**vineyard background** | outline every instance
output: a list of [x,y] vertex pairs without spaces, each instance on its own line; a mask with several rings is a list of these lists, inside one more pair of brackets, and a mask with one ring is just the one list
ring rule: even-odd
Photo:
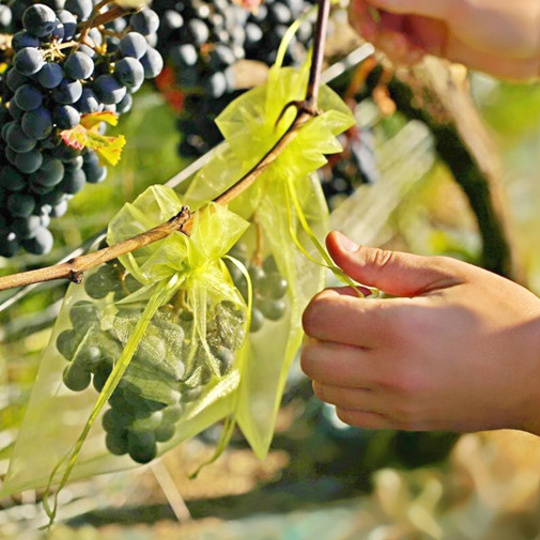
[[[239,436],[222,458],[193,481],[186,478],[204,455],[210,456],[219,431],[213,427],[151,465],[70,485],[62,495],[59,523],[51,538],[138,538],[234,539],[309,538],[316,534],[323,540],[366,538],[370,540],[427,538],[478,539],[540,539],[540,443],[534,438],[517,432],[465,435],[456,442],[450,435],[415,436],[368,432],[345,427],[311,395],[308,381],[294,368],[281,411],[273,449],[264,463],[255,459]],[[331,213],[332,227],[341,229],[357,241],[430,255],[444,254],[479,263],[481,256],[481,244],[474,215],[447,165],[435,154],[433,133],[420,121],[381,111],[380,102],[368,97],[354,108],[359,126],[373,130],[378,181],[362,186]],[[135,97],[133,109],[113,131],[125,134],[128,141],[121,164],[111,169],[106,182],[87,188],[72,200],[67,214],[50,225],[57,241],[54,250],[43,258],[24,254],[0,261],[2,275],[55,262],[82,246],[102,231],[124,202],[132,200],[149,185],[166,182],[190,163],[179,158],[176,151],[180,136],[167,101],[149,85]],[[471,75],[472,95],[497,147],[493,160],[500,158],[502,184],[520,279],[540,295],[540,170],[540,85],[502,84],[480,74]],[[0,474],[5,474],[9,456],[39,362],[61,304],[66,283],[50,283],[13,297],[13,290],[0,295]],[[0,501],[0,538],[31,538],[46,520],[39,504],[41,494],[31,491]],[[344,73],[331,81],[339,90],[344,89],[363,64],[343,65]],[[327,61],[338,68],[344,54],[338,47]]]

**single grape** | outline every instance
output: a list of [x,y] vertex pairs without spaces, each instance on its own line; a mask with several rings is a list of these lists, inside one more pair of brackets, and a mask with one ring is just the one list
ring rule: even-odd
[[43,154],[35,148],[27,152],[21,153],[17,153],[15,156],[15,165],[22,173],[30,174],[38,170],[41,166],[43,162]]
[[27,217],[31,215],[35,209],[36,203],[35,199],[31,195],[22,193],[14,193],[8,197],[6,206],[9,213],[14,217]]
[[80,115],[76,108],[72,106],[68,105],[58,105],[53,110],[53,121],[59,129],[72,129],[79,124],[80,120]]
[[130,16],[129,24],[133,30],[145,36],[148,36],[157,32],[160,23],[158,15],[152,9],[144,9]]
[[64,27],[64,41],[68,41],[72,40],[75,35],[77,31],[77,20],[74,14],[69,11],[65,9],[61,9],[57,11],[57,17],[62,23]]
[[94,61],[88,55],[81,51],[75,51],[69,55],[64,64],[64,72],[67,77],[73,79],[88,79],[93,74],[94,68]]
[[99,111],[100,107],[99,99],[91,88],[84,87],[82,91],[80,99],[76,102],[75,106],[78,111],[82,114],[87,114]]
[[65,200],[60,202],[53,206],[50,215],[52,218],[56,218],[61,217],[67,212],[68,207],[67,200],[66,202]]
[[266,318],[272,321],[276,321],[282,318],[285,313],[286,309],[286,303],[282,300],[275,300],[271,298],[262,298],[257,303],[258,308],[264,316]]
[[16,92],[19,87],[30,82],[29,78],[23,75],[15,68],[11,68],[7,73],[5,78],[5,82],[7,86],[12,92]]
[[34,4],[25,10],[22,18],[22,22],[26,31],[30,34],[36,37],[41,38],[45,37],[51,34],[56,25],[56,15],[52,9],[43,4]]
[[94,92],[103,103],[108,104],[115,104],[120,102],[126,94],[126,87],[121,84],[113,75],[101,75],[94,81],[93,88]]
[[63,372],[63,381],[66,387],[73,391],[81,391],[85,389],[89,386],[91,379],[91,373],[85,369],[73,363],[66,367]]
[[262,279],[260,281],[258,285],[259,292],[261,295],[269,297],[273,299],[280,299],[284,297],[287,291],[288,285],[287,280],[280,275],[276,273],[272,274],[268,274]]
[[187,32],[190,39],[189,40],[199,46],[207,42],[210,36],[210,32],[206,24],[200,19],[193,19],[188,22],[187,27]]
[[144,71],[144,75],[146,79],[152,79],[158,76],[162,72],[164,65],[164,61],[162,56],[156,49],[152,47],[148,47],[147,52],[141,57],[140,61],[143,67]]
[[254,308],[253,307],[251,315],[250,332],[253,333],[259,331],[262,327],[264,323],[264,317],[262,313],[258,309]]
[[93,377],[92,382],[94,387],[96,391],[101,392],[112,370],[111,364],[102,361],[98,364],[93,373]]
[[34,85],[26,84],[19,87],[15,93],[14,98],[17,105],[21,110],[28,111],[34,110],[40,107],[43,101],[43,95]]
[[83,333],[91,326],[96,325],[98,321],[98,312],[96,307],[89,301],[79,301],[72,306],[69,316],[73,327],[76,332]]
[[48,109],[44,107],[39,107],[38,109],[31,111],[25,113],[22,118],[21,125],[22,129],[27,136],[27,137],[38,140],[44,139],[53,131],[53,126],[52,117]]
[[44,186],[54,186],[60,183],[64,177],[65,169],[62,163],[59,159],[49,157],[45,157],[40,168],[31,176],[32,180]]
[[24,30],[18,32],[13,35],[11,45],[14,51],[18,51],[24,48],[29,47],[37,48],[40,46],[40,42],[39,38],[31,35]]
[[92,0],[66,0],[65,5],[65,9],[70,12],[77,16],[79,21],[85,21],[89,17],[92,12],[93,8],[93,4]]
[[127,439],[128,443],[128,453],[133,460],[139,463],[147,463],[151,461],[156,457],[157,453],[156,439],[154,433],[148,432],[128,431]]
[[71,361],[78,345],[79,344],[79,340],[75,331],[71,329],[62,331],[58,336],[56,342],[56,346],[61,355],[67,360]]
[[54,241],[52,234],[48,229],[44,227],[39,227],[31,239],[23,240],[22,244],[25,249],[30,253],[38,255],[42,255],[51,251]]
[[167,407],[163,411],[162,425],[170,425],[176,423],[182,416],[184,412],[184,406],[180,403]]
[[189,43],[187,44],[183,44],[172,49],[170,56],[172,62],[180,69],[193,66],[197,63],[198,55],[197,51],[194,45]]
[[65,171],[63,178],[59,186],[62,191],[67,194],[73,195],[79,192],[84,188],[86,181],[86,176],[84,171],[80,169],[77,170]]
[[144,68],[139,60],[131,57],[127,57],[120,60],[115,64],[114,73],[115,76],[118,81],[125,86],[131,88],[139,86],[143,83],[145,76]]
[[[36,138],[26,131],[20,124],[13,122],[14,123],[9,123],[6,132],[5,140],[9,147],[16,152],[21,152],[19,153],[27,152],[35,148],[37,143]],[[36,111],[32,111],[25,114],[34,114]]]
[[172,425],[161,425],[154,431],[155,437],[157,442],[166,442],[173,438],[175,431],[175,427]]
[[22,174],[12,166],[4,166],[0,168],[0,186],[4,187],[7,190],[14,192],[22,190],[26,185],[26,181]]
[[43,54],[40,49],[33,47],[24,47],[15,54],[14,61],[14,66],[21,75],[30,76],[38,73],[43,66],[45,62]]
[[131,94],[127,92],[123,99],[117,104],[117,112],[120,114],[124,114],[130,111],[132,107],[133,103],[133,99]]
[[128,451],[128,434],[126,430],[116,431],[107,433],[105,441],[107,449],[111,454],[120,456],[126,454]]
[[0,256],[6,257],[10,257],[14,255],[18,250],[20,246],[19,242],[15,233],[11,232],[2,232],[0,235]]
[[103,298],[110,293],[121,289],[121,284],[117,270],[113,267],[109,265],[102,265],[96,272],[87,277],[84,281],[85,292],[93,299],[99,299]]
[[75,359],[75,360],[80,366],[84,366],[88,371],[92,371],[93,367],[99,364],[103,357],[100,347],[96,345],[89,343],[85,343],[84,347],[79,350]]
[[81,97],[83,88],[81,83],[79,80],[63,79],[61,83],[52,91],[52,96],[55,101],[60,104],[68,105],[76,103]]
[[128,32],[120,41],[118,47],[123,56],[127,57],[131,57],[139,59],[146,53],[148,48],[148,44],[143,35],[137,32]]

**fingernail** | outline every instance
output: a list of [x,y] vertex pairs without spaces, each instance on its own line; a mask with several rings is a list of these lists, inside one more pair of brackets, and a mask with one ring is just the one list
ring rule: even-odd
[[355,252],[357,251],[359,247],[356,243],[351,240],[346,236],[341,233],[338,232],[337,236],[337,240],[342,249],[349,252]]

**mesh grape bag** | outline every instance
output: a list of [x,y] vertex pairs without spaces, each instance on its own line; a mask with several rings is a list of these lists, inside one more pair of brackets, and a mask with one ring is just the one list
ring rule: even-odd
[[[242,241],[243,248],[235,247],[249,268],[254,294],[249,348],[240,383],[238,404],[235,414],[239,425],[254,451],[260,457],[264,457],[270,446],[278,410],[290,366],[301,344],[302,336],[301,315],[308,302],[324,285],[325,267],[331,262],[319,243],[328,230],[328,211],[319,182],[313,173],[326,162],[325,154],[339,152],[342,148],[335,136],[353,125],[354,121],[348,108],[332,90],[322,85],[319,100],[320,113],[295,131],[295,137],[247,191],[229,204],[231,210],[252,222],[252,226]],[[308,69],[281,68],[275,65],[270,71],[268,84],[246,93],[229,105],[216,121],[225,138],[225,143],[196,176],[186,194],[186,200],[195,207],[223,192],[257,164],[290,127],[296,116],[296,108],[286,106],[291,102],[302,100],[306,93]],[[231,270],[234,280],[242,289],[242,277]]]
[[[246,355],[245,338],[249,321],[246,303],[234,285],[222,258],[246,231],[248,223],[223,207],[209,204],[195,215],[190,237],[176,231],[166,238],[88,272],[82,285],[71,285],[42,361],[11,460],[3,491],[8,493],[65,482],[68,477],[75,479],[149,462],[157,455],[231,414],[235,408],[242,364]],[[109,225],[108,242],[116,243],[160,224],[178,213],[183,204],[170,188],[155,185],[122,209]]]

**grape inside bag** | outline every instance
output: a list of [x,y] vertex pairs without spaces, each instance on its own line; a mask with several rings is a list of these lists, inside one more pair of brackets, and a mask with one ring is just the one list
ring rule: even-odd
[[[163,58],[153,46],[157,39],[159,17],[150,9],[119,17],[102,25],[92,23],[111,8],[105,6],[100,13],[95,13],[92,1],[72,1],[44,4],[20,0],[3,7],[1,14],[13,36],[11,44],[12,51],[0,76],[0,256],[11,257],[21,248],[38,255],[50,252],[54,240],[48,228],[51,219],[65,214],[70,199],[87,185],[105,180],[108,165],[114,165],[119,161],[124,138],[103,136],[101,122],[116,124],[117,116],[129,112],[133,101],[132,95],[139,90],[145,79],[154,79],[163,68]],[[116,34],[120,25],[124,35]],[[49,5],[64,6],[53,10]],[[84,24],[88,24],[88,33],[83,30]]]

